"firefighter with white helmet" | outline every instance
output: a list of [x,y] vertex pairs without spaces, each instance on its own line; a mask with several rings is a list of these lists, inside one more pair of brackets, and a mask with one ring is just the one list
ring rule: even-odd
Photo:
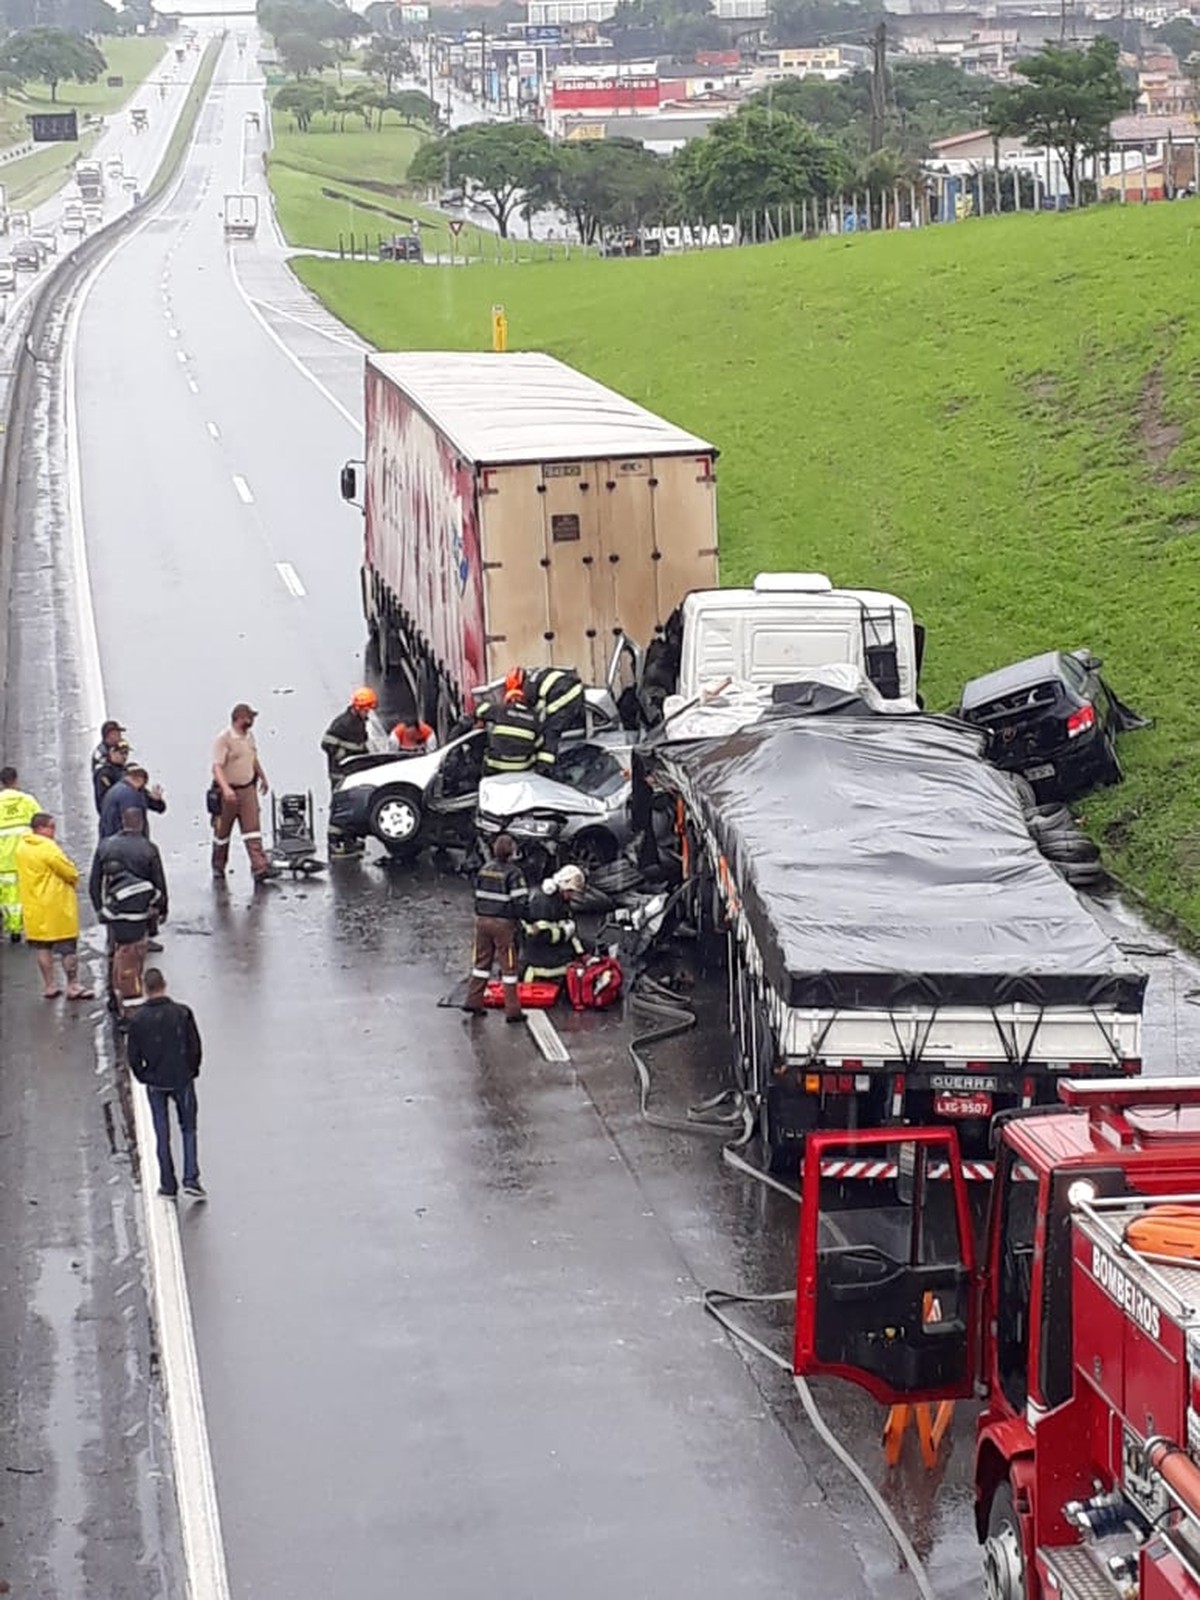
[[522,919],[522,957],[520,975],[523,982],[542,980],[563,980],[569,964],[584,954],[584,946],[578,937],[571,902],[579,898],[586,886],[585,874],[578,865],[568,864],[561,867],[529,894],[526,912]]

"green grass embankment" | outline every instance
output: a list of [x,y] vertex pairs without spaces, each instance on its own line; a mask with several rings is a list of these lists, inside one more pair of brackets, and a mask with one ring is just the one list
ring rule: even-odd
[[[0,166],[0,183],[5,186],[10,207],[29,209],[41,203],[63,185],[69,168],[81,157],[86,158],[104,130],[101,123],[86,127],[87,119],[108,117],[126,103],[161,59],[167,46],[163,39],[144,37],[104,37],[97,42],[109,66],[96,84],[60,83],[56,101],[52,103],[47,86],[31,83],[22,92],[10,95],[0,116],[0,147],[21,143],[28,138],[27,116],[38,112],[75,109],[79,115],[81,137],[77,143],[53,143],[38,148],[30,155]],[[124,85],[111,89],[105,80],[110,76],[122,76]]]
[[546,349],[720,445],[722,579],[735,584],[766,568],[826,571],[838,582],[888,588],[909,597],[930,631],[924,690],[932,707],[950,707],[966,677],[1049,647],[1091,646],[1121,696],[1156,719],[1156,728],[1124,737],[1125,785],[1089,799],[1084,810],[1119,871],[1160,906],[1200,926],[1200,429],[1197,425],[1200,337],[1190,286],[1200,265],[1200,203],[987,221],[915,232],[635,262],[595,261],[406,274],[402,296],[392,267],[298,259],[296,273],[360,333],[384,348],[489,348],[491,304],[505,304],[512,348]]
[[[423,137],[422,131],[386,121],[382,130],[368,131],[359,127],[340,132],[317,121],[309,132],[301,134],[288,126],[291,119],[285,112],[274,114],[274,143],[267,167],[279,224],[288,242],[299,247],[322,250],[347,249],[352,234],[360,250],[365,237],[374,249],[376,238],[406,232],[416,223],[427,253],[450,253],[452,237],[445,217],[402,192],[408,166]],[[473,225],[467,224],[453,245],[456,253],[477,256],[490,244]]]

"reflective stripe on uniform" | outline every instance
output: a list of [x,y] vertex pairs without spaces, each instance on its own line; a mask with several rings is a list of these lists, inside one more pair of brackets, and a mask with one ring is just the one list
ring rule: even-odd
[[154,885],[147,880],[138,880],[112,892],[111,897],[115,900],[124,900],[136,894],[142,894],[146,892],[157,893]]
[[513,974],[504,973],[502,977],[501,981],[504,986],[516,986],[518,981],[517,976]]
[[485,980],[489,979],[490,973],[488,969],[483,969],[475,966],[472,970],[471,976],[476,979]]

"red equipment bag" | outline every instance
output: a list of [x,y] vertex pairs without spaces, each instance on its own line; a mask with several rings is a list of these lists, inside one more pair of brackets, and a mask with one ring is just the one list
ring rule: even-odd
[[[552,979],[518,983],[517,990],[522,1009],[544,1009],[552,1007],[557,1001],[561,985]],[[504,1004],[503,984],[498,980],[490,980],[485,989],[483,1003],[488,1008],[502,1008]]]
[[571,963],[566,972],[567,993],[574,1010],[606,1009],[616,1004],[621,997],[623,978],[621,966],[615,957],[594,955]]

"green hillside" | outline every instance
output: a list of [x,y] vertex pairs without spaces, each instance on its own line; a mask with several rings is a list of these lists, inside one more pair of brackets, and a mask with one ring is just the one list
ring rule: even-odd
[[1125,785],[1087,802],[1087,814],[1119,870],[1160,904],[1200,925],[1197,649],[1200,645],[1200,437],[1195,426],[1200,375],[1200,322],[1192,312],[1200,253],[1200,206],[1185,203],[1004,219],[913,232],[644,261],[595,261],[448,270],[298,260],[295,270],[345,319],[385,348],[487,348],[492,304],[505,304],[513,348],[545,348],[719,444],[723,581],[742,582],[762,568],[821,569],[839,582],[889,587],[909,597],[930,630],[925,691],[932,706],[950,706],[965,677],[1046,647],[1092,647],[1121,696],[1157,719],[1156,729],[1124,738]]

